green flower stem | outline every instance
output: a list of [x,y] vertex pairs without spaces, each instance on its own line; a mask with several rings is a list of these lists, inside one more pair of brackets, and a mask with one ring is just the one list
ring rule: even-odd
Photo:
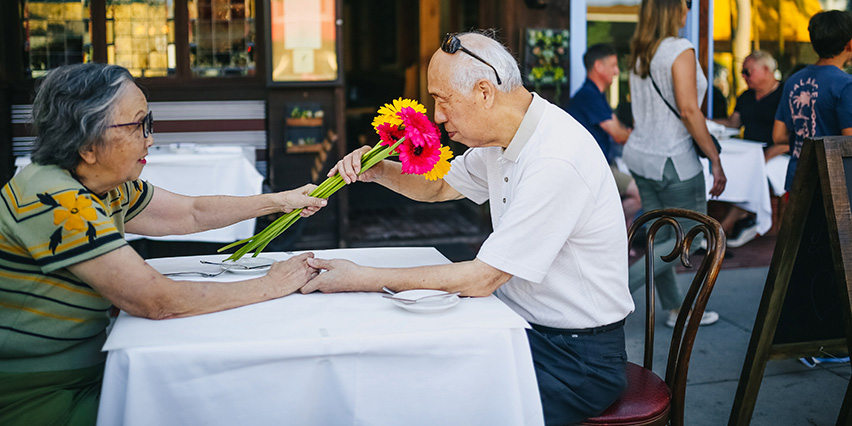
[[[217,250],[218,253],[237,246],[242,245],[238,250],[226,259],[236,261],[249,252],[254,251],[252,257],[258,256],[272,240],[276,238],[285,231],[300,218],[300,214],[303,209],[296,209],[278,218],[257,234],[252,237],[229,244]],[[361,157],[361,169],[359,175],[388,157],[405,140],[404,136],[391,146],[376,145]],[[326,199],[338,190],[344,187],[345,183],[339,173],[334,176],[328,178],[312,191],[309,196]]]

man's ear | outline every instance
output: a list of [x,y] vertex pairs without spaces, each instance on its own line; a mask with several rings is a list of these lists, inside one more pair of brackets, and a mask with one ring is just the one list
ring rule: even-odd
[[492,82],[485,79],[480,79],[476,84],[474,88],[475,95],[480,98],[486,108],[490,108],[494,104],[496,92],[496,88]]

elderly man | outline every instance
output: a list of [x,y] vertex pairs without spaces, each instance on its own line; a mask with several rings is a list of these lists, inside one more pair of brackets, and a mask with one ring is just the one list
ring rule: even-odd
[[738,128],[743,127],[743,137],[748,140],[763,142],[766,146],[765,154],[767,160],[787,151],[786,145],[773,145],[772,132],[774,124],[774,116],[781,98],[782,92],[780,82],[774,77],[777,64],[771,54],[763,51],[754,51],[743,60],[742,75],[749,89],[737,97],[736,105],[733,113],[729,118],[716,121],[729,127]]
[[[766,161],[789,150],[786,145],[774,145],[772,137],[775,113],[781,99],[782,92],[780,83],[775,77],[777,63],[769,53],[762,51],[754,51],[743,61],[742,74],[749,88],[737,98],[734,112],[729,118],[713,121],[735,128],[743,127],[743,139],[761,142],[764,144],[764,153]],[[757,236],[757,224],[752,213],[732,204],[720,222],[728,237],[727,246],[737,248],[747,243]]]
[[468,198],[478,203],[490,201],[493,229],[474,260],[430,267],[382,269],[364,267],[342,260],[313,260],[309,265],[327,270],[302,288],[302,292],[379,291],[384,285],[397,291],[424,287],[459,292],[467,296],[496,295],[533,325],[528,333],[547,424],[572,424],[603,411],[622,393],[626,383],[623,320],[634,309],[627,282],[627,243],[619,197],[608,163],[591,135],[562,109],[523,88],[517,64],[509,52],[496,41],[480,34],[470,33],[447,37],[428,67],[428,89],[435,100],[435,121],[444,125],[449,137],[472,148],[454,160],[446,180],[428,181],[418,175],[402,175],[399,163],[386,160],[358,177],[364,147],[346,156],[330,172],[341,172],[345,182],[374,181],[412,199],[433,202]]

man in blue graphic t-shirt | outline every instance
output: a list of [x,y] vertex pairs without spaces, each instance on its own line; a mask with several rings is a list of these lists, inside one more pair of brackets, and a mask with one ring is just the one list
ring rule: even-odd
[[843,67],[852,60],[852,13],[847,11],[832,10],[818,13],[812,17],[808,26],[812,46],[820,58],[815,64],[809,66],[790,77],[784,87],[782,98],[775,116],[773,139],[776,144],[789,143],[791,158],[788,166],[785,189],[790,190],[797,164],[803,145],[804,139],[824,136],[841,135],[852,135],[852,76],[843,71]]
[[613,83],[613,79],[619,75],[618,60],[614,48],[606,44],[598,44],[590,47],[584,55],[583,60],[588,74],[584,84],[572,97],[566,110],[572,116],[590,132],[599,145],[611,167],[622,203],[628,228],[641,206],[639,192],[634,180],[629,174],[622,172],[615,166],[614,143],[624,144],[630,134],[630,129],[626,127],[617,119],[604,94],[605,90]]

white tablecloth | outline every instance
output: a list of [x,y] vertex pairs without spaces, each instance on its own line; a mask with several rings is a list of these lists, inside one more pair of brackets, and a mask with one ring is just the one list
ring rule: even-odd
[[[150,149],[146,164],[140,178],[160,188],[183,195],[228,195],[243,196],[261,194],[263,177],[246,157],[241,147],[234,146],[222,147],[200,147],[182,148],[175,150],[158,150]],[[253,236],[255,229],[255,220],[251,219],[223,228],[194,234],[157,237],[144,237],[154,240],[211,242],[228,243]],[[131,240],[143,237],[134,234],[127,234],[126,239]]]
[[[541,425],[543,421],[534,370],[525,331],[526,322],[495,297],[463,299],[456,307],[440,313],[422,314],[407,312],[375,293],[346,293],[297,295],[226,311],[190,318],[154,321],[121,314],[104,347],[108,355],[98,419],[98,425],[377,425]],[[432,248],[387,248],[318,251],[318,258],[346,258],[365,265],[392,267],[448,263],[445,257]],[[162,272],[199,267],[199,258],[219,259],[223,256],[154,259],[148,262]],[[247,277],[227,272],[216,279],[230,282]],[[260,256],[285,260],[289,255],[282,253],[264,253]]]
[[[733,203],[746,210],[755,213],[758,233],[763,235],[772,227],[772,210],[770,198],[769,174],[761,143],[732,138],[719,140],[723,150],[720,156],[727,180],[725,191],[716,200]],[[713,178],[710,173],[709,160],[701,159],[704,165],[705,179],[708,195],[708,200],[712,199],[709,192],[713,185]],[[779,162],[785,159],[782,157],[777,157]],[[783,182],[781,188],[783,192]]]
[[791,157],[787,154],[775,156],[766,163],[767,175],[774,195],[781,196],[786,193],[784,186],[786,180],[787,168]]

